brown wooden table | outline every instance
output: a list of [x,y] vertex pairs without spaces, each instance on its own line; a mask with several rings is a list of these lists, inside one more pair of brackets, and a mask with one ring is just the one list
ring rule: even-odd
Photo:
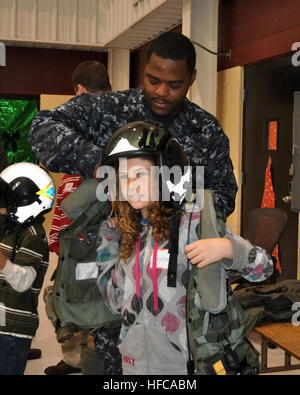
[[[282,322],[278,323],[272,323],[256,327],[254,331],[261,335],[261,373],[277,372],[287,370],[300,369],[300,364],[291,364],[291,358],[292,356],[300,360],[300,326],[295,326],[288,322]],[[274,343],[278,347],[285,351],[284,364],[283,366],[268,367],[268,342]]]

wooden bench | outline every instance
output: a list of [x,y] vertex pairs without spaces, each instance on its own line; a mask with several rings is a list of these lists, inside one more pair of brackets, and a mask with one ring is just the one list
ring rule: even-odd
[[[287,370],[300,369],[300,364],[291,364],[291,358],[292,356],[300,360],[300,326],[295,326],[288,322],[282,322],[278,323],[272,323],[256,327],[254,331],[261,335],[261,373],[277,372]],[[272,367],[268,367],[268,342],[271,342],[281,349],[285,351],[284,365]]]

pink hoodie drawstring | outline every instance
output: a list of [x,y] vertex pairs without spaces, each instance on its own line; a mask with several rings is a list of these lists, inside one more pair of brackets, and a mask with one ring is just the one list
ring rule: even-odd
[[138,242],[136,255],[135,260],[135,272],[136,290],[137,296],[140,302],[140,283],[139,266],[140,249],[141,245],[141,233],[139,233],[139,237]]
[[152,275],[153,288],[154,300],[154,308],[157,316],[158,312],[158,297],[157,278],[157,256],[158,246],[158,242],[155,242],[153,256]]

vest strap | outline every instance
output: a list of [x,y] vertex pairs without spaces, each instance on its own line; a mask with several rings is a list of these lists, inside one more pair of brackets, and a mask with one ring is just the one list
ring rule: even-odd
[[[225,308],[227,303],[227,298],[226,281],[227,277],[226,272],[220,262],[216,262],[216,263],[209,265],[202,269],[196,271],[198,289],[200,296],[201,307],[206,310],[214,314],[217,314]],[[219,238],[220,236],[218,229],[220,228],[213,203],[213,197],[212,192],[208,190],[204,190],[204,206],[201,214],[200,231],[200,239],[215,238]]]

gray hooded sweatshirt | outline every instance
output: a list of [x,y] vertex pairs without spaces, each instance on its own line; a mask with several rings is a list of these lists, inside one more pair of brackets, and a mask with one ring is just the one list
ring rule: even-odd
[[[121,240],[119,229],[110,229],[105,220],[99,229],[100,242],[97,253],[97,262],[101,271],[98,281],[98,287],[105,297],[107,305],[113,312],[122,315],[122,324],[119,341],[119,349],[122,356],[123,375],[187,375],[188,348],[186,324],[186,299],[190,265],[184,252],[184,247],[188,244],[198,240],[196,228],[199,223],[201,212],[182,214],[179,231],[179,246],[176,289],[167,286],[168,253],[169,241],[157,244],[151,234],[153,228],[144,222],[140,238],[132,254],[125,263],[120,261],[118,252]],[[249,242],[233,234],[227,226],[225,237],[232,241],[234,252],[234,261],[223,260],[223,264],[226,269],[236,271],[249,281],[262,281],[271,275],[273,268],[273,261],[266,251],[258,247],[253,247]]]

